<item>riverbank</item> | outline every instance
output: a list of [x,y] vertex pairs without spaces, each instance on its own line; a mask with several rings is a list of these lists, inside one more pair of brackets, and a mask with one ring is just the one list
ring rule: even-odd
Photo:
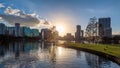
[[71,48],[72,48],[85,51],[98,55],[111,60],[119,64],[120,66],[120,46],[119,45],[115,45],[101,44],[83,44],[77,43],[67,42],[65,43],[59,46],[61,46]]

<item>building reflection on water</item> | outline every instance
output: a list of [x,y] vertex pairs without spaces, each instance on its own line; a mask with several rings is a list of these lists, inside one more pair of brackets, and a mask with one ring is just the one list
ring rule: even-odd
[[[104,66],[107,66],[108,68],[112,66],[111,65],[112,62],[107,59],[97,56],[93,54],[88,53],[84,53],[85,55],[84,54],[86,61],[90,68],[104,68]],[[80,58],[84,55],[82,55],[82,51],[77,51],[76,57],[77,56],[79,58]]]
[[81,51],[76,50],[72,49],[65,48],[61,47],[59,47],[51,43],[41,42],[42,43],[38,42],[11,42],[13,43],[8,43],[0,44],[0,68],[49,68],[47,67],[52,68],[81,68],[79,67],[84,68],[112,68],[112,66],[119,67],[118,65],[108,60],[106,60],[102,58],[92,54]]

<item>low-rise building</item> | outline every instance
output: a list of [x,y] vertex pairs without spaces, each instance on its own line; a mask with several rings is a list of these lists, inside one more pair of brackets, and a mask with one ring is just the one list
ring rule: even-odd
[[23,35],[27,37],[32,37],[32,32],[30,28],[31,27],[23,27]]
[[65,37],[64,35],[64,39],[68,41],[73,41],[74,40],[74,36],[70,33],[67,33]]
[[39,35],[39,30],[37,29],[31,29],[32,33],[32,37],[38,37]]

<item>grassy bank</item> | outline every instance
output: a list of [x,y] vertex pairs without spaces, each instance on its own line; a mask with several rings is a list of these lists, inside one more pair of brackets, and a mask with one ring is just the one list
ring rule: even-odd
[[83,48],[92,50],[104,53],[114,56],[120,58],[120,45],[115,45],[101,44],[83,44],[77,43],[67,42],[62,45],[61,46],[69,47],[78,48]]

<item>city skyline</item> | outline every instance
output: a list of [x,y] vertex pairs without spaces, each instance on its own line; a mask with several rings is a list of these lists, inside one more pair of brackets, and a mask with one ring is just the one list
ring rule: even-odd
[[[98,1],[94,0],[88,1],[90,0],[68,0],[40,0],[22,1],[16,0],[12,1],[2,0],[0,2],[0,17],[1,17],[6,20],[10,22],[10,23],[15,21],[17,20],[21,24],[30,26],[34,28],[38,28],[41,29],[38,27],[47,27],[53,25],[57,26],[62,26],[63,29],[64,27],[64,32],[60,34],[62,35],[62,36],[69,32],[70,33],[74,34],[76,30],[76,28],[75,30],[76,25],[81,25],[81,27],[84,31],[89,21],[89,18],[94,17],[94,16],[98,18],[105,17],[111,17],[111,26],[113,30],[113,34],[118,34],[120,33],[119,30],[120,29],[118,23],[119,25],[119,19],[120,15],[119,10],[120,12],[119,5],[120,1],[116,0],[117,1],[111,0],[100,0]],[[12,19],[14,20],[12,21],[8,19],[8,18]],[[9,17],[7,18],[5,17]],[[60,28],[62,27],[58,27]],[[26,22],[23,22],[24,21]]]
[[39,37],[40,35],[40,33],[38,29],[31,29],[30,27],[26,26],[20,26],[20,23],[15,23],[14,26],[10,27],[12,26],[6,26],[5,24],[1,23],[0,24],[0,35],[3,36],[8,37],[6,36],[17,37]]

